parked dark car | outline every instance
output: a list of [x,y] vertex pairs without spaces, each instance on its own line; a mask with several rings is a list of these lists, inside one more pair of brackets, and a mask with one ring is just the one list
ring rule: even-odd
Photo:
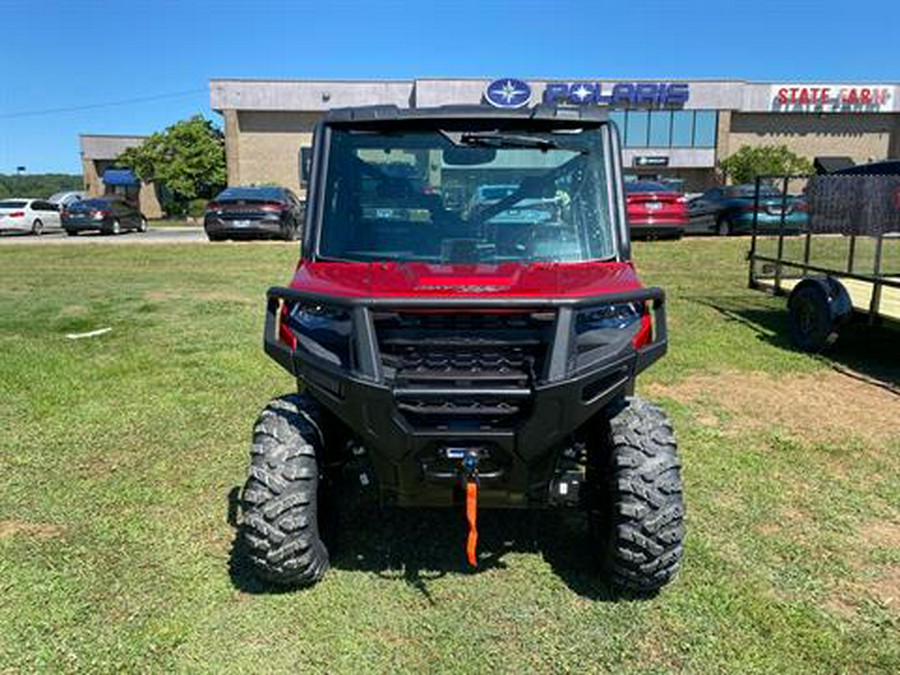
[[281,187],[230,187],[221,192],[207,206],[204,219],[204,227],[210,241],[219,241],[227,239],[270,238],[293,240],[299,238],[303,220],[303,205],[291,190]]
[[653,181],[626,181],[625,186],[627,211],[632,238],[681,238],[688,223],[686,200],[676,187]]
[[147,220],[136,207],[122,200],[110,197],[104,197],[80,200],[68,205],[61,213],[62,226],[68,235],[72,236],[84,231],[98,231],[104,234],[112,234],[116,235],[126,231],[146,232],[147,226]]
[[[756,186],[752,184],[714,187],[688,202],[689,221],[688,231],[699,233],[713,232],[720,235],[752,233],[756,207],[755,196]],[[760,185],[759,209],[756,216],[758,233],[778,233],[782,223],[782,207],[785,232],[791,234],[799,233],[807,226],[809,218],[808,206],[802,198],[789,195],[785,198],[778,189],[767,185]]]

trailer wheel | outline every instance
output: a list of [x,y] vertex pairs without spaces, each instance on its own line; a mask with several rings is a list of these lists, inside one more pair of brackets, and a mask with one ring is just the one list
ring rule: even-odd
[[600,436],[602,440],[589,450],[588,483],[592,531],[602,539],[598,542],[603,570],[616,586],[640,593],[653,593],[669,582],[678,570],[683,551],[683,492],[676,441],[671,423],[660,408],[638,397],[628,397],[615,404]]
[[249,476],[241,495],[241,522],[239,535],[255,571],[265,580],[281,585],[308,586],[320,580],[329,567],[328,552],[320,537],[318,523],[320,468],[318,459],[322,454],[323,439],[321,435],[319,407],[313,399],[299,394],[273,399],[261,413],[254,427]]
[[788,303],[789,312],[788,316],[789,332],[792,343],[801,350],[810,353],[821,353],[831,346],[838,338],[839,325],[832,316],[828,295],[818,284],[801,283],[791,293]]

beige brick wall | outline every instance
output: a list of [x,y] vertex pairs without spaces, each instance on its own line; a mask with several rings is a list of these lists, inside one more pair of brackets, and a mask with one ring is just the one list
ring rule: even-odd
[[82,155],[83,178],[84,188],[88,193],[89,196],[94,197],[102,195],[103,191],[103,187],[97,172],[96,163],[92,160],[86,158]]
[[163,212],[157,196],[155,185],[152,183],[142,182],[139,194],[139,209],[144,216],[149,219],[157,219],[163,217]]
[[821,114],[732,113],[727,147],[728,153],[734,153],[742,146],[785,145],[794,152],[811,160],[818,156],[848,156],[858,163],[864,163],[871,159],[884,159],[890,155],[892,131],[896,134],[897,116],[888,114]]
[[732,151],[730,147],[731,133],[730,134],[733,113],[729,110],[719,110],[717,116],[716,154],[716,157],[720,159],[728,156]]
[[226,150],[229,155],[228,178],[230,185],[244,185],[268,183],[277,183],[291,189],[303,198],[304,194],[299,185],[299,156],[301,147],[311,145],[313,127],[321,117],[320,113],[260,111],[238,111],[230,121],[231,111],[226,111]]

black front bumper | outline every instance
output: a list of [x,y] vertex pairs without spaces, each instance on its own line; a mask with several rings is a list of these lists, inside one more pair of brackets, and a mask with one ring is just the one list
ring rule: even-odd
[[[487,506],[526,506],[544,504],[559,452],[570,443],[572,434],[613,400],[631,391],[635,376],[663,355],[667,348],[664,292],[659,287],[574,299],[482,298],[413,298],[385,299],[333,297],[285,288],[270,288],[268,294],[264,341],[265,351],[306,386],[311,393],[354,433],[370,452],[382,497],[401,505],[450,505],[454,498],[452,474],[448,476],[436,458],[447,447],[484,448],[493,455],[495,470],[483,477],[480,501]],[[541,381],[523,390],[503,390],[495,393],[528,398],[528,414],[508,428],[429,428],[411,423],[397,405],[407,393],[386,379],[372,313],[386,311],[446,310],[481,312],[493,310],[554,311],[553,336]],[[655,333],[650,343],[636,350],[630,343],[600,358],[589,367],[573,373],[570,356],[577,309],[624,303],[650,303]],[[352,318],[355,369],[345,370],[305,350],[293,349],[278,336],[284,302],[338,306],[347,310]],[[461,389],[432,391],[435,396],[467,393]],[[469,393],[487,395],[492,392],[477,389]]]

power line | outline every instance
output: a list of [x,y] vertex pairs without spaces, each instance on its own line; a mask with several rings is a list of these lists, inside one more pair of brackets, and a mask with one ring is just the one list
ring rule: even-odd
[[47,115],[71,112],[108,107],[128,105],[159,100],[182,97],[208,91],[205,89],[194,89],[185,91],[123,100],[111,102],[38,110],[22,111],[14,113],[4,113],[0,114],[0,119],[5,119]]

